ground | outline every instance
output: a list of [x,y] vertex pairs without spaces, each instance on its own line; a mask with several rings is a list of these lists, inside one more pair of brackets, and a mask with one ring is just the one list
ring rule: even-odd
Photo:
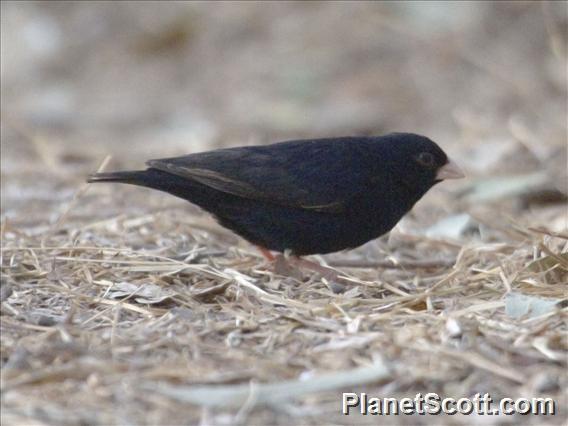
[[[160,3],[2,2],[1,275],[1,415],[3,424],[421,424],[563,424],[566,420],[566,309],[568,273],[568,227],[566,145],[566,11],[561,2],[397,3]],[[225,230],[194,206],[165,194],[127,186],[86,186],[85,177],[93,171],[142,167],[145,160],[216,148],[307,137],[379,134],[391,131],[413,131],[434,138],[467,173],[466,180],[438,184],[389,235],[351,251],[310,258],[337,269],[343,278],[331,281],[309,271],[279,275],[254,247]],[[493,398],[551,398],[556,401],[557,415],[381,416],[342,415],[342,392],[402,398],[433,392],[456,399],[487,393]]]

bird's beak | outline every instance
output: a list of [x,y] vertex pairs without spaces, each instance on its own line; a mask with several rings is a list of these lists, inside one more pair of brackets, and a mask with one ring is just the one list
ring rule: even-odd
[[436,175],[436,180],[459,179],[465,177],[465,175],[462,171],[452,160],[448,159],[447,163],[439,169]]

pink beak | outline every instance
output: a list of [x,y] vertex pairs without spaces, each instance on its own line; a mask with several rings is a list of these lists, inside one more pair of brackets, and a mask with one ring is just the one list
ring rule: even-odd
[[436,180],[459,179],[465,177],[463,171],[451,160],[449,158],[447,163],[439,169],[436,175]]

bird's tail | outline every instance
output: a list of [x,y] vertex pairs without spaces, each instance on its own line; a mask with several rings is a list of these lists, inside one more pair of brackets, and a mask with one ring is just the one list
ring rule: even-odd
[[106,182],[115,183],[122,183],[140,186],[167,192],[180,197],[188,199],[191,190],[191,186],[188,180],[178,176],[152,168],[144,170],[126,171],[121,171],[106,173],[97,173],[89,175],[87,182],[90,183]]
[[90,175],[87,179],[87,183],[95,183],[102,182],[130,184],[162,191],[191,202],[209,211],[216,212],[219,208],[219,201],[224,197],[219,197],[215,192],[201,184],[180,176],[150,167],[145,170],[125,171],[121,171],[106,173],[95,173]]
[[88,183],[105,182],[114,182],[132,184],[137,185],[141,185],[145,186],[144,184],[148,177],[148,170],[139,170],[137,171],[124,171],[105,173],[95,173],[88,176],[87,181]]

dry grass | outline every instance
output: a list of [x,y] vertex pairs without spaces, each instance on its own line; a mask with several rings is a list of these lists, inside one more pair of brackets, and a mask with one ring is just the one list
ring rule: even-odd
[[[195,211],[175,207],[142,215],[122,215],[103,220],[74,217],[67,205],[56,224],[30,235],[7,221],[2,224],[2,359],[3,418],[6,424],[124,424],[345,423],[340,411],[341,392],[361,389],[378,396],[413,396],[419,392],[459,397],[488,392],[493,398],[550,396],[560,403],[566,398],[566,295],[568,234],[516,227],[507,242],[483,243],[473,240],[464,245],[400,232],[388,243],[381,243],[390,256],[374,264],[360,252],[328,257],[328,263],[339,265],[346,278],[331,283],[314,273],[294,278],[279,276],[247,243],[236,244],[235,238]],[[543,313],[515,318],[505,312],[509,295],[520,293],[559,302]],[[70,203],[94,211],[98,197],[86,195]],[[538,424],[560,422],[562,415],[538,420]],[[415,260],[418,253],[431,253],[432,259]],[[373,419],[349,418],[348,422],[373,422]],[[404,418],[389,418],[390,423],[408,423]],[[453,421],[469,423],[467,417]]]
[[[1,419],[3,425],[226,424],[566,424],[567,391],[568,171],[566,164],[566,48],[568,17],[562,2],[347,2],[169,2],[5,2],[1,2],[2,31],[1,304]],[[254,249],[188,204],[156,192],[124,186],[83,186],[84,179],[108,153],[114,156],[113,170],[139,167],[145,160],[215,148],[306,137],[384,133],[410,130],[434,138],[469,175],[463,184],[444,183],[431,191],[389,236],[352,251],[312,259],[341,271],[337,283],[306,270],[280,275]],[[432,416],[346,417],[341,414],[341,394],[350,390],[380,397],[412,397],[429,392],[455,398],[489,393],[493,399],[551,397],[558,402],[557,416]]]

